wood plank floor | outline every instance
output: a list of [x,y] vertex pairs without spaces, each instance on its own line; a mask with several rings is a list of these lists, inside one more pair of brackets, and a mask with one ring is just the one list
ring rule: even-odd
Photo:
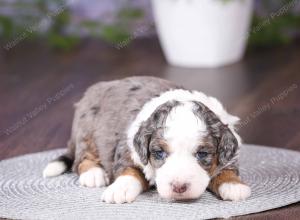
[[[196,89],[217,97],[222,101],[229,111],[241,117],[240,133],[246,143],[251,143],[291,149],[300,151],[300,42],[277,48],[248,51],[244,60],[236,64],[214,69],[188,69],[168,66],[164,58],[157,39],[146,39],[136,40],[129,46],[119,50],[112,46],[96,41],[86,40],[74,51],[62,54],[56,52],[39,43],[20,43],[14,48],[7,52],[0,51],[0,159],[3,159],[23,154],[65,147],[70,134],[71,125],[73,114],[73,104],[78,101],[87,87],[101,80],[110,80],[133,75],[148,75],[157,76],[171,80],[191,89]],[[296,204],[288,207],[239,218],[252,219],[284,219],[288,214],[290,219],[297,219],[300,214],[300,205]]]

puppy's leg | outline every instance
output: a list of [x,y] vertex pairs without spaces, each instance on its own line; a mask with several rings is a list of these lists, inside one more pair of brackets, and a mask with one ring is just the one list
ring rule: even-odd
[[96,162],[96,161],[88,159],[85,159],[79,164],[78,169],[79,177],[79,181],[82,186],[93,187],[100,187],[105,186],[107,185],[109,181],[106,173],[99,163]]
[[112,184],[106,189],[102,195],[102,201],[104,201],[108,203],[129,203],[135,200],[138,195],[143,192],[143,191],[148,189],[148,183],[144,176],[144,175],[140,169],[132,167],[128,167],[117,177],[113,184]]
[[236,174],[237,172],[233,170],[223,170],[221,173],[212,179],[209,186],[210,190],[220,197],[224,200],[238,201],[243,200],[244,200],[250,196],[251,192],[251,191],[250,187],[243,183],[238,175]]
[[73,170],[73,171],[78,172],[80,185],[90,187],[99,187],[106,186],[109,182],[109,180],[106,173],[101,164],[101,162],[99,158],[99,153],[96,145],[92,136],[87,136],[86,138],[82,139],[82,141],[78,143],[77,156],[74,163]]

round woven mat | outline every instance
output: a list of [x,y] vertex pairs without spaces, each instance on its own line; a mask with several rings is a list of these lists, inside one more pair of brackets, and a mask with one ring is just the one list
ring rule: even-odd
[[0,162],[0,217],[23,219],[135,219],[202,219],[222,217],[227,217],[259,212],[283,206],[300,201],[300,153],[292,151],[249,145],[243,145],[240,164],[242,179],[252,187],[252,195],[247,201],[238,202],[221,201],[207,191],[199,200],[191,202],[168,202],[161,199],[155,191],[144,193],[133,203],[120,205],[103,203],[100,199],[103,188],[87,188],[79,186],[77,176],[73,174],[68,174],[48,179],[43,179],[42,171],[48,161],[65,151],[57,150],[27,155]]

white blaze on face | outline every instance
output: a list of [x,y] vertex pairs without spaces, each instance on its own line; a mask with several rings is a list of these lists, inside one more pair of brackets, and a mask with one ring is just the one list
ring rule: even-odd
[[[201,140],[206,134],[206,124],[193,113],[193,103],[189,102],[185,102],[185,103],[174,108],[170,113],[166,120],[166,128],[164,134],[164,139],[166,140],[169,147],[169,155],[163,165],[156,170],[156,179],[155,179],[158,191],[161,196],[168,199],[190,199],[197,198],[204,192],[208,185],[210,178],[206,171],[200,166],[195,157],[196,150]],[[177,190],[173,191],[175,186]]]

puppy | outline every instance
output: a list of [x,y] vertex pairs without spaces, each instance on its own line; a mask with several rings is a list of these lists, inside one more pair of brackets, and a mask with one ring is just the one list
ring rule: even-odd
[[59,175],[71,169],[79,175],[79,182],[82,186],[91,187],[101,187],[108,186],[101,197],[103,201],[109,203],[128,203],[134,201],[138,195],[155,185],[160,196],[169,200],[182,200],[199,198],[207,188],[224,200],[240,201],[250,196],[250,188],[240,180],[238,168],[238,154],[241,141],[239,136],[234,129],[234,125],[238,122],[238,118],[227,113],[219,101],[200,92],[187,90],[172,83],[158,78],[148,77],[131,77],[120,80],[98,83],[90,87],[79,102],[75,106],[75,114],[67,153],[49,163],[43,172],[44,177],[50,177]]

